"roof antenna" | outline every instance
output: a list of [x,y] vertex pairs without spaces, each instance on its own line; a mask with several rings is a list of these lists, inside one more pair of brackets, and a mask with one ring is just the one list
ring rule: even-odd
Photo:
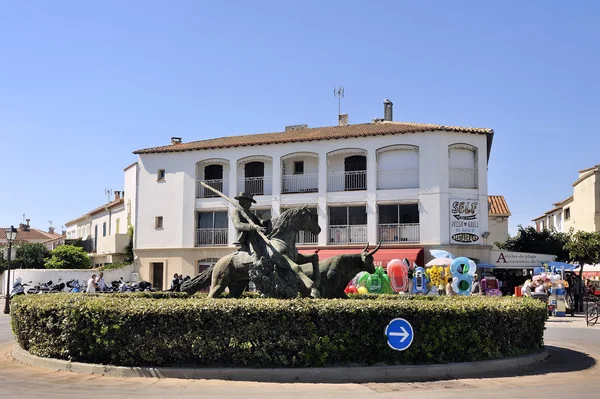
[[341,86],[339,86],[334,88],[334,96],[338,98],[338,118],[341,113],[341,99],[344,98],[344,88]]
[[113,193],[112,189],[105,189],[105,194],[107,197],[107,203],[110,203],[111,201],[112,193]]
[[53,221],[51,220],[48,221],[50,228],[52,228]]

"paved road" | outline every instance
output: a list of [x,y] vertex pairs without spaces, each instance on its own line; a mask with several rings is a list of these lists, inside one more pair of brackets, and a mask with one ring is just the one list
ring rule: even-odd
[[123,398],[188,398],[197,397],[246,399],[259,398],[298,398],[303,397],[326,398],[403,398],[423,398],[435,395],[436,399],[451,398],[533,398],[596,397],[600,388],[600,366],[596,366],[596,359],[600,359],[600,326],[586,327],[583,318],[563,318],[550,321],[544,338],[553,357],[541,366],[531,367],[520,370],[518,376],[511,376],[507,373],[491,375],[485,378],[410,383],[368,384],[282,384],[200,380],[192,381],[171,379],[121,378],[81,375],[65,372],[59,372],[23,365],[9,358],[9,349],[14,343],[10,330],[9,317],[0,315],[0,398],[73,398],[78,397],[93,398],[100,397]]

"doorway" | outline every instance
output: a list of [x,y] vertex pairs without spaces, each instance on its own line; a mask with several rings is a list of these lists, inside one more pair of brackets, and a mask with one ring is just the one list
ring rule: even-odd
[[259,195],[264,195],[264,162],[250,162],[245,164],[245,192],[250,194]]
[[155,263],[151,263],[152,279],[152,287],[155,289],[162,290],[163,288],[163,278],[164,264],[161,262],[157,262]]
[[[204,178],[208,185],[212,187],[221,192],[223,192],[223,165],[209,165],[204,168]],[[211,190],[204,187],[204,198],[213,197],[219,196]]]
[[345,191],[362,190],[366,190],[366,156],[358,155],[354,156],[349,156],[344,159],[345,181]]

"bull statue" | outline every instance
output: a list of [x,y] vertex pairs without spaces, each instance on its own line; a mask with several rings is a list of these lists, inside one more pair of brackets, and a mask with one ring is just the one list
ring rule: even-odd
[[[338,298],[348,298],[344,290],[349,282],[353,278],[361,271],[365,271],[371,274],[375,272],[374,260],[373,256],[379,249],[382,243],[379,243],[373,250],[369,252],[369,244],[367,244],[360,254],[343,254],[319,261],[319,269],[320,275],[319,282],[317,286],[320,292],[322,298],[327,298],[331,299]],[[315,280],[312,275],[313,273],[310,265],[302,265],[302,270],[310,279]],[[307,294],[304,287],[300,287],[300,291],[303,295]]]

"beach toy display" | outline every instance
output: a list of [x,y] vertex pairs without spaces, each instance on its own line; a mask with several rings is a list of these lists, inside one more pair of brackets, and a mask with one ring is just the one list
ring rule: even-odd
[[408,289],[408,271],[409,267],[406,263],[399,259],[392,259],[387,266],[387,272],[392,290],[397,293],[404,292]]
[[477,266],[475,262],[465,257],[460,257],[453,260],[450,266],[450,270],[452,275],[452,289],[459,295],[470,295],[473,281],[473,277],[477,270]]
[[388,275],[384,271],[383,267],[380,266],[375,268],[375,273],[371,274],[366,274],[361,277],[358,282],[359,287],[358,289],[360,294],[360,287],[365,287],[369,293],[380,294],[393,294],[394,292],[391,287],[390,283],[390,279]]
[[412,294],[426,294],[428,291],[428,278],[424,268],[422,267],[416,267],[413,274],[413,281]]

